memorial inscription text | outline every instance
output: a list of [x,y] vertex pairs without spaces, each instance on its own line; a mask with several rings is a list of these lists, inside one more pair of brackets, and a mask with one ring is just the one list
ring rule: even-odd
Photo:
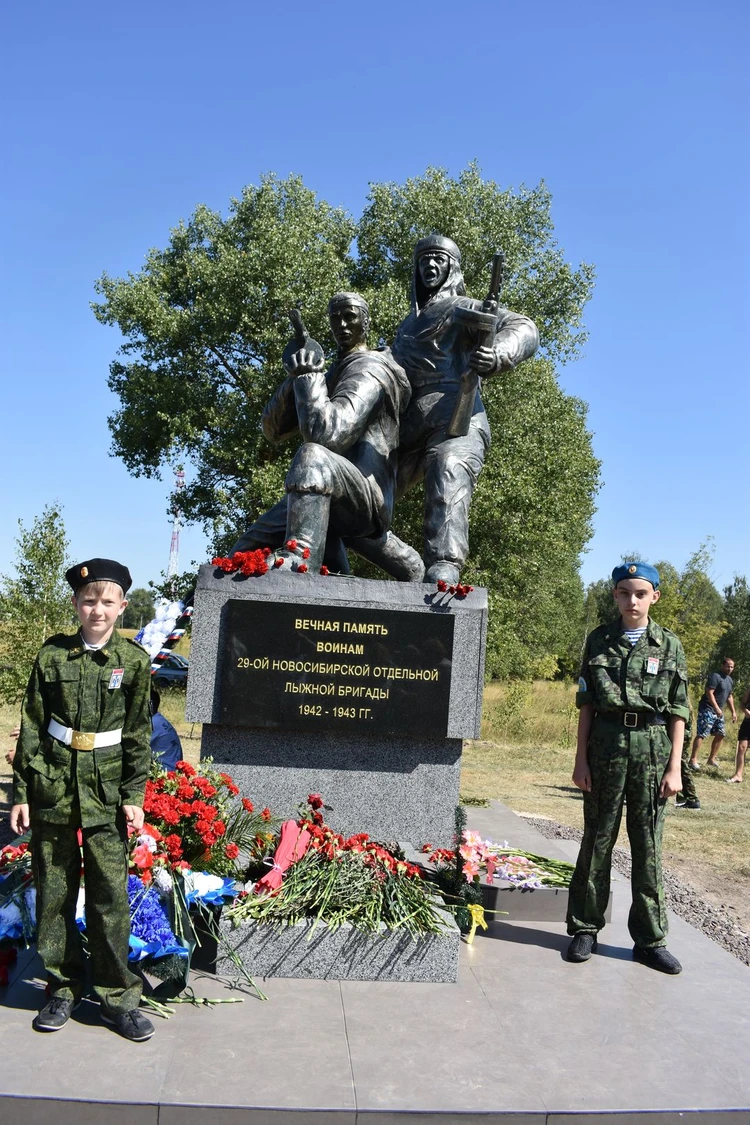
[[349,730],[399,734],[446,735],[450,694],[454,620],[452,615],[252,601],[232,601],[226,604],[220,658],[220,721],[227,724],[293,730]]

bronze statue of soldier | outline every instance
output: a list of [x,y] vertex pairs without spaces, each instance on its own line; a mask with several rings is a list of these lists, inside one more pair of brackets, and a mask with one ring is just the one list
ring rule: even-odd
[[[322,347],[306,337],[298,316],[294,319],[298,339],[285,350],[283,359],[286,375],[265,408],[262,421],[265,436],[276,443],[299,431],[304,439],[293,459],[285,480],[287,497],[257,519],[232,548],[231,554],[269,545],[295,569],[302,564],[315,575],[323,564],[331,571],[349,572],[343,538],[347,538],[358,551],[360,544],[383,541],[390,526],[395,501],[399,420],[411,397],[410,382],[388,348],[368,349],[369,310],[366,302],[358,293],[337,293],[329,303],[329,321],[338,349],[336,363],[325,373]],[[425,570],[418,552],[398,541],[389,553],[389,573],[401,580],[421,580]]]
[[[424,542],[425,582],[457,583],[469,549],[468,532],[470,500],[490,444],[490,431],[479,388],[479,380],[511,369],[535,353],[540,337],[532,320],[498,305],[499,270],[495,270],[489,299],[483,304],[466,296],[459,249],[451,239],[435,234],[420,240],[415,247],[410,313],[398,327],[393,347],[393,355],[406,371],[413,394],[401,422],[397,495],[401,495],[420,480],[424,479]],[[404,545],[390,532],[372,550],[362,552],[389,573],[395,573]]]

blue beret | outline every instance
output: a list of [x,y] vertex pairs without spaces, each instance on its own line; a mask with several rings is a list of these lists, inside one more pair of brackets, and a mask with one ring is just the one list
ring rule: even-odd
[[621,564],[613,569],[612,574],[612,580],[615,587],[620,581],[638,578],[650,582],[655,589],[658,589],[660,582],[659,573],[655,567],[647,563],[636,561]]

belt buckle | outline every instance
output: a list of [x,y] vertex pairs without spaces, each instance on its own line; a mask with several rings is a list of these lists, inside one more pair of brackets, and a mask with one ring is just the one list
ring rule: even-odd
[[71,748],[80,751],[93,751],[95,747],[95,734],[85,732],[73,731],[71,738]]
[[625,712],[623,718],[623,723],[626,728],[631,729],[637,728],[638,724],[638,713],[634,712]]

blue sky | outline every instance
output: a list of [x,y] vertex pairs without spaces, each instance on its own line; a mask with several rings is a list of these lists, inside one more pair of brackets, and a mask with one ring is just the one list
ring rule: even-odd
[[[436,164],[455,174],[476,158],[485,176],[505,186],[546,182],[552,193],[556,235],[569,260],[594,262],[599,280],[585,318],[590,337],[582,358],[559,371],[562,387],[586,400],[603,482],[593,539],[581,567],[585,582],[603,576],[628,548],[681,566],[704,539],[713,536],[717,585],[750,571],[747,445],[750,405],[746,338],[750,252],[747,68],[750,8],[744,0],[603,3],[394,3],[198,3],[194,0],[65,5],[44,1],[4,7],[0,18],[4,232],[0,279],[0,338],[5,486],[0,493],[0,572],[11,570],[18,518],[28,523],[50,502],[61,503],[74,558],[99,554],[126,560],[139,586],[166,569],[169,549],[168,483],[132,478],[109,451],[106,417],[117,405],[106,386],[107,369],[120,343],[117,331],[99,326],[89,308],[97,276],[139,270],[148,247],[165,245],[170,229],[202,202],[225,213],[230,199],[265,172],[297,173],[325,199],[360,214],[370,181],[402,180]],[[201,534],[183,530],[181,564],[206,556]]]

